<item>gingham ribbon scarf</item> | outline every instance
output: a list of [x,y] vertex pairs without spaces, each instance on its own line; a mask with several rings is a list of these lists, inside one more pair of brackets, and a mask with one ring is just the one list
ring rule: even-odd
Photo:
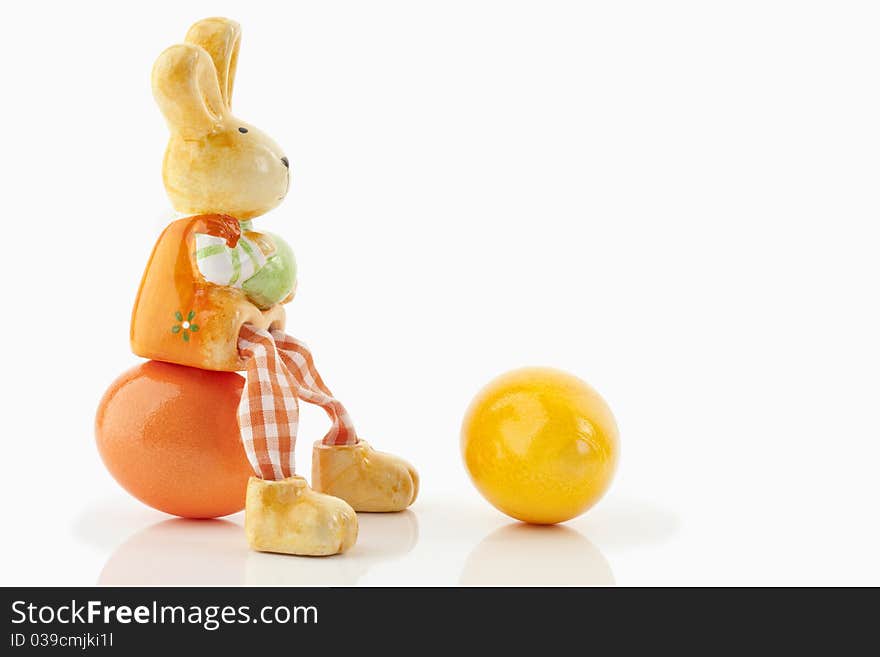
[[326,386],[315,368],[313,358],[305,344],[277,330],[270,332],[245,325],[240,332],[238,347],[246,366],[246,382],[238,410],[238,418],[242,441],[248,458],[257,476],[263,479],[278,480],[295,475],[294,450],[298,426],[298,399],[321,406],[331,419],[333,425],[322,441],[328,445],[357,444],[357,436],[349,414]]

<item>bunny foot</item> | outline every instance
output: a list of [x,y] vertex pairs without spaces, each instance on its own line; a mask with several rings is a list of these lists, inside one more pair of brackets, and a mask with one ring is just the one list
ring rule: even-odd
[[358,534],[357,516],[352,508],[344,501],[312,490],[303,477],[292,477],[277,481],[264,480],[251,476],[247,488],[245,516],[245,530],[250,547],[257,551],[281,553],[308,556],[326,556],[341,553],[353,546]]
[[402,511],[414,502],[418,494],[419,482],[418,474],[414,467],[399,457],[373,450],[367,442],[360,441],[353,445],[325,445],[320,442],[314,444],[312,464],[312,484],[316,490],[343,499],[358,512],[391,512]]

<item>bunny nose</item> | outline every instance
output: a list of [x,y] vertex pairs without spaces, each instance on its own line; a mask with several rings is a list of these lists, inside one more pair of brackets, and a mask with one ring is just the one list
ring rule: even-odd
[[281,161],[286,168],[289,168],[289,161],[287,157],[286,156],[279,158],[282,160]]

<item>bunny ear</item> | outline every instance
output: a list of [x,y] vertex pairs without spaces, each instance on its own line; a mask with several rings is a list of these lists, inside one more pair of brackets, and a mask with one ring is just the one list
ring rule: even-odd
[[189,139],[197,139],[213,131],[229,112],[221,94],[214,65],[208,53],[200,47],[189,44],[179,44],[166,49],[155,62],[152,73],[152,85],[154,96],[171,129]]
[[208,18],[198,22],[191,26],[186,35],[185,42],[198,46],[206,50],[213,61],[217,74],[220,91],[227,108],[231,108],[231,100],[241,38],[241,28],[237,22],[224,18]]

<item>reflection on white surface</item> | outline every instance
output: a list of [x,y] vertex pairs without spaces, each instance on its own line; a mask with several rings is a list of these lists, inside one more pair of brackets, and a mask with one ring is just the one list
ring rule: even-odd
[[392,561],[411,551],[418,541],[418,518],[410,509],[399,513],[387,514],[358,514],[359,531],[356,545],[345,554],[328,557],[294,557],[249,551],[245,565],[245,584],[252,585],[327,586],[348,586],[357,584],[373,565],[383,562]]
[[475,547],[466,560],[460,579],[460,584],[478,586],[561,586],[613,585],[615,581],[610,565],[602,553],[581,533],[569,527],[559,525],[549,526],[539,526],[516,523],[504,526],[490,533]]
[[358,543],[344,555],[316,558],[260,553],[249,551],[243,529],[243,513],[221,520],[190,520],[169,518],[135,505],[121,496],[117,502],[102,501],[82,510],[71,527],[73,535],[98,558],[89,566],[91,582],[99,571],[98,584],[115,585],[284,585],[296,586],[401,585],[405,586],[490,585],[605,585],[631,581],[644,549],[668,543],[679,535],[679,515],[642,499],[611,498],[578,519],[564,525],[544,527],[513,522],[480,500],[428,498],[418,502],[414,509],[396,514],[360,514]]
[[117,546],[123,538],[129,536],[162,518],[173,519],[174,517],[151,509],[138,503],[133,503],[131,499],[122,494],[112,499],[102,499],[83,508],[76,516],[71,528],[72,533],[75,538],[85,544],[102,551],[111,550]]
[[414,513],[407,511],[396,514],[359,514],[359,535],[357,545],[344,555],[316,558],[258,553],[248,550],[242,525],[226,520],[202,520],[168,519],[136,532],[112,553],[100,575],[98,583],[104,585],[354,585],[375,564],[396,559],[412,550],[418,541],[418,521]]
[[244,566],[247,550],[242,526],[227,520],[192,520],[176,518],[161,521],[135,533],[112,553],[98,579],[98,584],[105,585],[239,585],[245,583]]

